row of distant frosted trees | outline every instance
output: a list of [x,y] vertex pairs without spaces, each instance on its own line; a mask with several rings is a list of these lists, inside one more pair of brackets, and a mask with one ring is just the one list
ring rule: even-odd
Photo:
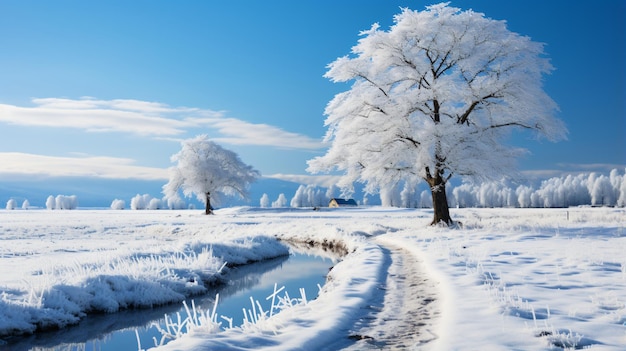
[[[50,195],[46,201],[46,208],[51,210],[55,209],[68,210],[76,209],[78,206],[78,201],[77,196],[73,195],[69,196],[62,195],[54,196]],[[14,199],[9,199],[6,205],[6,209],[11,210],[18,208],[18,202]],[[21,207],[23,209],[27,209],[30,207],[30,203],[27,199],[22,202]]]
[[[487,182],[479,184],[464,184],[448,188],[450,207],[497,207],[542,208],[578,206],[582,205],[626,207],[626,176],[615,169],[607,175],[593,173],[551,178],[542,182],[538,189],[525,185],[514,186],[505,182]],[[282,192],[273,202],[266,193],[260,199],[260,207],[266,208],[295,207],[322,207],[327,206],[331,198],[336,196],[339,190],[333,187],[327,189],[318,187],[301,185],[290,200]],[[386,189],[380,192],[380,204],[384,206],[418,208],[431,208],[432,204],[430,191],[424,190],[419,192],[405,187],[399,186],[393,189]],[[145,194],[136,196],[131,199],[129,208],[133,210],[180,209],[189,208],[182,199],[165,200]],[[59,209],[75,209],[79,206],[77,196],[48,196],[45,207],[50,210]],[[111,209],[126,209],[126,202],[116,198],[111,204]],[[6,209],[17,209],[19,204],[11,198],[7,203]],[[368,205],[372,202],[367,196],[358,202],[362,205]],[[25,210],[30,206],[26,199],[21,206]]]
[[497,183],[486,183],[474,186],[466,184],[461,185],[453,190],[455,206],[464,207],[532,207],[536,208],[545,207],[564,207],[584,205],[626,207],[626,176],[621,174],[615,169],[610,172],[608,176],[595,173],[554,178],[543,181],[538,189],[534,189],[528,186],[520,185],[515,188],[505,186],[501,186]]
[[[542,182],[538,189],[523,184],[515,186],[504,181],[475,184],[465,183],[455,187],[449,187],[447,190],[451,207],[497,207],[542,208],[578,206],[582,205],[626,207],[626,176],[615,169],[607,175],[592,173],[550,178]],[[335,189],[326,190],[312,186],[300,186],[289,203],[283,193],[275,201],[271,201],[265,193],[260,200],[260,207],[304,207],[327,206],[330,198],[334,197]],[[432,207],[432,199],[430,191],[426,190],[419,192],[407,187],[399,186],[392,189],[383,189],[380,193],[380,205],[391,207],[428,208]],[[371,201],[365,196],[360,203],[366,206]]]
[[[140,195],[138,194],[130,200],[130,208],[134,210],[155,209],[165,209],[163,208],[178,209],[187,208],[185,203],[180,200],[169,200],[169,201],[153,197],[148,194]],[[45,204],[47,210],[72,210],[78,208],[78,199],[76,195],[67,196],[65,195],[60,195],[54,196],[50,195],[47,199]],[[112,209],[122,210],[126,207],[126,203],[124,200],[116,199],[110,204]],[[18,202],[14,199],[8,199],[6,206],[6,210],[13,210],[18,208]],[[27,199],[22,202],[21,207],[23,209],[27,209],[30,207],[30,203]]]

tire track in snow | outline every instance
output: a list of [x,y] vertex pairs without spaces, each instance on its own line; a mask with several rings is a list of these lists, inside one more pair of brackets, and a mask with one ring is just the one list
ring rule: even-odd
[[402,349],[422,349],[437,338],[435,334],[433,325],[440,314],[439,302],[436,296],[437,289],[436,282],[432,280],[420,269],[421,261],[407,250],[397,246],[377,241],[383,247],[391,262],[389,266],[385,283],[381,288],[384,292],[384,298],[381,306],[370,306],[371,312],[368,317],[360,320],[351,336],[357,342],[344,350]]

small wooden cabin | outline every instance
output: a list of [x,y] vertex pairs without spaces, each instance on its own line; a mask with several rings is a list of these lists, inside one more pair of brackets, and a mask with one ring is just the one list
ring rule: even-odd
[[356,200],[352,199],[332,198],[329,203],[328,207],[332,208],[345,207],[356,207],[357,205]]

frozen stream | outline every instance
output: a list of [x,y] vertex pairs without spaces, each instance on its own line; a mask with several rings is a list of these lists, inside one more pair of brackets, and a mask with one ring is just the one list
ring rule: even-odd
[[[304,288],[308,299],[314,299],[318,294],[318,285],[323,285],[330,267],[335,263],[333,259],[297,252],[290,255],[231,269],[227,277],[229,284],[216,287],[209,294],[193,297],[196,307],[205,310],[213,308],[215,295],[219,293],[217,315],[232,318],[233,327],[243,323],[243,309],[251,309],[250,297],[260,302],[267,312],[271,304],[265,298],[273,293],[275,283],[279,287],[284,286],[290,297],[300,297],[300,289]],[[86,351],[97,350],[102,351],[137,350],[137,342],[136,329],[139,333],[143,349],[155,346],[153,338],[160,339],[161,335],[152,324],[157,323],[164,325],[164,315],[168,314],[175,322],[178,311],[183,319],[187,316],[182,303],[157,308],[125,311],[114,313],[87,317],[77,325],[57,331],[37,333],[33,335],[8,341],[7,345],[0,345],[0,350],[23,351],[33,350],[42,351]],[[228,326],[228,322],[220,317],[223,326]],[[191,298],[186,303],[191,307]]]

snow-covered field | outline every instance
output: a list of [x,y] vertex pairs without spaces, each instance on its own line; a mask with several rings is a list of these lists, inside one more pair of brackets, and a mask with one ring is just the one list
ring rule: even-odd
[[10,334],[75,323],[87,313],[98,311],[113,312],[129,307],[144,307],[175,301],[204,291],[204,285],[218,279],[225,263],[238,264],[286,254],[289,249],[276,238],[302,241],[341,242],[352,252],[330,271],[328,281],[317,299],[284,310],[253,325],[219,332],[209,322],[157,349],[167,350],[252,349],[282,350],[410,348],[424,350],[540,350],[586,348],[601,350],[626,350],[626,211],[622,208],[509,209],[452,209],[452,216],[464,224],[460,230],[428,227],[432,214],[427,210],[384,208],[380,207],[315,211],[304,209],[263,209],[242,207],[218,210],[216,216],[204,216],[198,211],[26,210],[0,211],[0,340]]

